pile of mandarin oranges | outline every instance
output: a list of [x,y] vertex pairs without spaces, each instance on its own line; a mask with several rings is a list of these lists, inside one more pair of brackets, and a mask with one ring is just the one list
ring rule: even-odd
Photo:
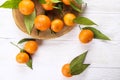
[[[35,19],[34,20],[34,25],[36,29],[41,31],[45,31],[50,28],[52,31],[56,32],[60,32],[63,28],[65,26],[71,27],[75,26],[75,23],[73,21],[77,16],[73,13],[67,12],[69,13],[66,13],[63,17],[63,19],[56,18],[51,20],[50,17],[44,14],[37,15]],[[24,48],[25,52],[20,52],[16,57],[17,62],[20,63],[27,63],[29,60],[29,55],[33,55],[37,49],[38,47],[38,45],[36,41],[28,41],[24,46]],[[21,14],[25,15],[29,15],[32,14],[35,8],[35,5],[33,1],[31,0],[21,0],[21,2],[19,4],[18,8]],[[80,42],[84,43],[88,43],[94,38],[94,34],[91,30],[85,29],[86,30],[81,30],[80,34],[79,32],[79,37],[78,37],[80,41]],[[44,10],[49,11],[53,10],[55,5],[57,4],[51,2],[53,1],[50,0],[45,0],[46,2],[46,3],[41,5]],[[62,74],[67,77],[71,77],[72,75],[70,73],[70,64],[65,64],[62,68]],[[64,4],[65,5],[69,6],[70,4],[70,0],[61,0]]]
[[16,56],[16,61],[19,63],[26,63],[30,60],[31,56],[32,55],[36,53],[34,52],[36,52],[38,48],[38,44],[37,41],[33,40],[29,41],[28,41],[24,44],[24,48],[21,50],[20,51]]
[[[51,33],[51,35],[53,31],[54,35],[51,36],[57,35],[56,33],[61,34],[59,33],[64,33],[64,31],[70,30],[77,24],[87,26],[83,28],[80,27],[80,31],[78,35],[79,41],[84,44],[86,44],[90,42],[95,38],[95,39],[110,40],[107,36],[91,26],[89,25],[98,25],[86,17],[82,17],[81,14],[82,13],[85,6],[81,5],[84,4],[82,0],[16,0],[18,1],[13,0],[9,0],[4,3],[0,7],[7,8],[17,9],[18,12],[16,13],[20,13],[20,18],[22,14],[22,18],[18,19],[18,23],[22,21],[23,21],[25,26],[24,26],[27,32],[32,36],[32,34],[34,35],[38,35],[40,37],[42,35],[43,36],[48,35],[47,38],[49,35],[48,31],[49,29]],[[12,44],[20,49],[20,50],[16,56],[16,61],[21,64],[25,64],[30,68],[32,69],[32,54],[33,56],[36,52],[39,46],[39,42],[37,40],[39,39],[32,38],[26,38],[19,41],[18,44],[24,43],[21,48],[17,45],[13,43]],[[84,64],[84,60],[88,51],[87,51],[80,55],[75,58],[69,63],[64,64],[61,69],[62,74],[66,77],[72,77],[73,75],[77,75],[84,71],[90,64]],[[41,32],[41,30],[44,34],[39,35],[40,34],[36,34],[37,31]],[[15,16],[16,16],[18,17],[19,16],[15,14]],[[24,20],[19,20],[22,19]],[[34,33],[35,30],[35,34]]]
[[[66,13],[63,17],[63,19],[56,18],[51,20],[50,17],[44,14],[37,15],[34,21],[34,24],[36,29],[41,31],[45,31],[50,28],[51,30],[55,32],[59,32],[63,29],[64,25],[71,27],[75,25],[75,23],[73,21],[74,18],[75,20],[76,16],[74,13]],[[35,8],[35,4],[34,3],[32,0],[22,0],[19,4],[18,8],[21,14],[26,15],[28,15],[32,14]],[[45,0],[46,2],[45,4],[41,4],[42,8],[46,11],[52,11],[54,8],[55,3],[51,3],[53,2],[50,0]],[[68,0],[62,0],[62,2],[66,5],[70,5],[70,1]]]
[[[60,32],[63,28],[65,25],[69,27],[71,27],[75,26],[75,23],[73,21],[76,17],[77,16],[73,13],[68,13],[70,12],[66,13],[63,17],[63,19],[56,18],[52,20],[49,18],[50,17],[44,14],[37,15],[35,19],[34,20],[34,25],[36,29],[41,31],[45,31],[50,28],[52,31],[56,32]],[[32,14],[35,8],[35,5],[33,1],[31,0],[21,0],[18,6],[18,8],[21,13],[21,14],[26,15],[28,15]],[[93,39],[94,35],[92,31],[90,30],[82,30],[79,35],[79,38],[82,43],[87,43],[89,42]],[[47,2],[44,4],[42,4],[43,9],[47,11],[50,11],[54,9],[55,3],[52,3],[52,0],[44,0]],[[65,5],[69,6],[70,4],[70,0],[61,0]]]

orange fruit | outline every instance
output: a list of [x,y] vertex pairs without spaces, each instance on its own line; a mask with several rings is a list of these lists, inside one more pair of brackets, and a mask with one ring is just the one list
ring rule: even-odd
[[67,77],[72,77],[71,73],[70,72],[70,64],[65,64],[62,68],[62,74]]
[[72,13],[69,13],[65,14],[63,18],[64,22],[67,26],[74,26],[76,24],[72,21],[77,17]]
[[62,20],[58,19],[56,19],[52,21],[51,24],[51,29],[55,32],[60,32],[63,28],[64,24]]
[[28,52],[28,53],[32,55],[33,53],[34,55],[38,47],[38,43],[35,41],[29,41],[27,42],[26,42],[24,46],[24,50]]
[[70,5],[70,0],[62,0],[62,2],[66,5]]
[[53,10],[54,6],[54,5],[51,0],[44,0],[47,2],[44,4],[42,4],[42,7],[46,10]]
[[86,43],[90,42],[93,38],[94,37],[94,33],[90,30],[88,29],[84,29],[86,30],[82,30],[79,34],[79,39],[82,43]]
[[50,28],[51,22],[50,18],[48,16],[44,15],[39,15],[35,18],[34,25],[35,23],[35,28],[41,31],[45,31],[46,30],[49,28]]
[[18,8],[21,13],[21,14],[26,15],[30,15],[34,10],[34,6],[35,6],[33,2],[30,0],[23,0],[19,3]]
[[16,57],[16,61],[19,63],[27,63],[29,60],[29,55],[28,54],[24,52],[19,52],[21,53],[18,53]]

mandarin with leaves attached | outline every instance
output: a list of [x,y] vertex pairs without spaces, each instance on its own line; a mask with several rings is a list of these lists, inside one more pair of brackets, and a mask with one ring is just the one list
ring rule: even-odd
[[39,15],[35,18],[34,22],[36,30],[37,29],[41,31],[46,31],[49,27],[50,29],[51,22],[50,18],[48,16],[44,15]]
[[62,70],[62,74],[66,77],[72,77],[72,76],[70,72],[70,64],[65,64],[64,66],[63,64]]
[[34,6],[35,8],[34,2],[31,0],[21,0],[21,1],[18,6],[18,8],[21,13],[21,14],[25,15],[29,15],[32,14],[33,10],[34,12]]
[[29,55],[28,54],[24,52],[19,52],[21,53],[18,53],[16,57],[16,61],[19,63],[27,63],[29,60]]
[[77,17],[72,13],[69,13],[65,14],[63,19],[65,24],[68,26],[74,26],[76,24],[72,21]]
[[38,43],[35,41],[29,41],[27,42],[26,42],[24,46],[24,50],[28,52],[28,53],[32,55],[32,54],[36,54],[35,53],[38,48]]
[[53,30],[55,32],[60,32],[63,28],[64,24],[62,20],[58,19],[56,19],[52,21],[51,24],[51,30]]
[[79,39],[82,43],[86,43],[90,42],[93,38],[94,37],[94,33],[90,30],[88,29],[84,29],[86,30],[82,30],[79,34]]
[[43,4],[42,3],[42,7],[46,10],[53,10],[54,9],[54,5],[52,1],[53,0],[44,0],[47,2]]

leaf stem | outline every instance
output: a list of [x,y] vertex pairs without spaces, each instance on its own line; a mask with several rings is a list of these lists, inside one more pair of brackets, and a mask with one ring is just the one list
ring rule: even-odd
[[10,42],[11,44],[15,46],[21,50],[23,50],[21,48],[12,42]]
[[81,26],[79,25],[80,30],[82,30]]

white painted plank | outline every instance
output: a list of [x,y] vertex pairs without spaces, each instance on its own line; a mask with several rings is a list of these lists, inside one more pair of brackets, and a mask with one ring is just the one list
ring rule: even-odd
[[105,1],[99,0],[82,0],[88,4],[88,6],[86,10],[86,13],[98,13],[96,14],[103,13],[120,13],[120,4],[119,6],[120,0],[103,0]]
[[3,80],[22,80],[20,79],[25,80],[34,80],[32,79],[36,80],[38,79],[47,80],[51,79],[58,80],[120,80],[120,69],[116,69],[102,68],[86,68],[88,69],[81,74],[76,76],[74,76],[71,78],[67,78],[62,75],[61,70],[62,65],[60,64],[51,64],[51,62],[48,66],[45,62],[44,64],[38,63],[40,64],[36,66],[35,65],[34,70],[31,70],[26,67],[25,67],[22,65],[15,65],[18,67],[14,67],[14,65],[12,64],[8,66],[8,65],[3,66],[3,64],[0,68],[1,68],[0,72],[1,70],[0,77],[1,75],[0,79]]
[[[81,80],[120,80],[120,69],[109,69],[109,68],[107,68],[105,69],[103,68],[103,69],[102,68],[91,68],[86,71],[86,73],[81,75],[81,77],[78,80],[82,79]],[[72,80],[72,79],[71,79]],[[77,79],[76,80],[77,80]]]
[[103,68],[105,69],[99,68],[88,68],[86,71],[81,74],[77,76],[75,76],[72,78],[62,78],[57,80],[120,80],[120,70],[118,69],[107,69]]
[[[52,64],[56,64],[56,59],[59,63],[63,64],[68,63],[74,58],[82,53],[87,50],[89,50],[88,55],[86,59],[86,63],[90,63],[91,65],[91,67],[120,67],[120,53],[119,55],[120,50],[120,48],[119,50],[120,45],[109,44],[108,42],[98,41],[100,40],[94,40],[89,44],[84,45],[79,42],[79,40],[73,41],[61,41],[49,40],[45,40],[47,41],[43,41],[42,45],[40,45],[38,51],[37,51],[35,56],[34,57],[35,63],[33,64],[37,65],[39,63],[45,62],[47,64],[51,63]],[[1,54],[3,55],[0,55],[1,60],[0,63],[4,63],[8,65],[10,64],[7,62],[15,62],[15,56],[19,53],[19,49],[14,46],[11,44],[9,43],[12,42],[17,43],[18,39],[0,39],[0,44],[1,44],[0,48],[2,53]]]

